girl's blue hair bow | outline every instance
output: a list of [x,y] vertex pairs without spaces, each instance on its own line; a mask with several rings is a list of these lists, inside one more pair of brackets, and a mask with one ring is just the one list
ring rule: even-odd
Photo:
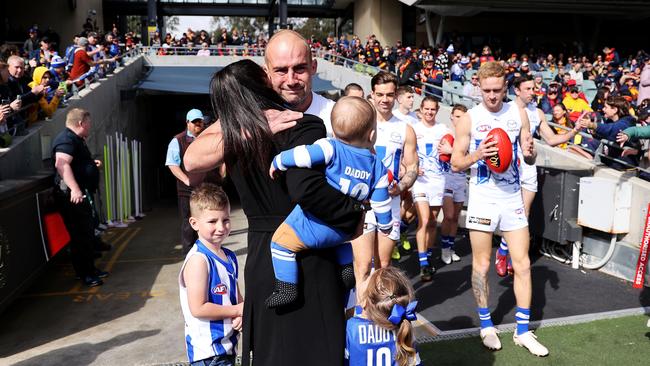
[[399,325],[402,320],[405,319],[409,321],[413,321],[416,320],[416,316],[415,309],[417,305],[417,300],[416,300],[409,303],[406,308],[399,304],[394,304],[390,315],[388,319],[391,323],[395,325]]

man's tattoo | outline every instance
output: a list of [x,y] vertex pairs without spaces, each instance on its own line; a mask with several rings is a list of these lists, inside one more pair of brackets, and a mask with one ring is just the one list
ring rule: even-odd
[[489,288],[487,280],[487,276],[485,276],[478,272],[473,270],[472,273],[472,287],[475,299],[478,306],[483,308],[488,306],[488,298]]
[[414,183],[417,178],[417,169],[415,170],[411,170],[407,171],[401,179],[399,185],[400,191],[404,191],[410,188]]

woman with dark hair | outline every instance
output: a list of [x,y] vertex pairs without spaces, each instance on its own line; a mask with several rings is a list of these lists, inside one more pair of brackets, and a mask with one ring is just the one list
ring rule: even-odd
[[[566,108],[562,103],[558,103],[553,107],[552,112],[552,121],[553,123],[569,129],[573,129],[574,125],[570,118],[569,119],[569,114]],[[569,132],[569,130],[559,127],[553,126],[553,129],[556,134],[564,134]],[[581,140],[581,135],[575,135],[574,142],[576,144],[580,144]],[[563,149],[567,149],[567,143],[564,143],[557,146]]]
[[[617,134],[629,127],[635,126],[635,118],[629,114],[630,105],[623,97],[617,96],[609,97],[605,101],[603,111],[604,123],[600,123],[590,120],[588,116],[583,117],[589,121],[585,121],[587,128],[591,129],[596,137],[614,142],[617,142]],[[621,160],[632,166],[638,166],[638,156],[634,155],[629,155],[629,153],[622,154],[622,150],[617,148],[608,146],[605,154],[609,157]],[[630,167],[607,159],[603,161],[609,166],[618,169],[625,169]]]
[[610,94],[610,89],[606,87],[603,87],[599,88],[596,95],[591,104],[592,111],[602,114],[605,101],[609,96]]
[[[343,287],[339,275],[335,251],[331,249],[301,252],[297,257],[300,269],[299,298],[294,304],[278,309],[268,309],[264,302],[274,289],[274,275],[271,257],[270,244],[273,233],[297,203],[311,212],[317,213],[319,219],[339,229],[354,232],[357,228],[364,208],[361,203],[343,194],[328,184],[322,171],[313,169],[291,169],[281,177],[273,180],[268,175],[272,157],[282,151],[301,145],[311,144],[325,136],[325,126],[320,118],[286,110],[286,103],[271,87],[268,76],[262,68],[251,60],[243,60],[227,66],[215,74],[210,84],[211,103],[219,120],[202,134],[203,140],[214,144],[211,149],[225,164],[230,177],[240,196],[241,205],[248,220],[248,249],[245,270],[246,295],[244,308],[243,333],[244,365],[248,364],[249,353],[252,349],[256,365],[342,365],[345,342]],[[209,161],[213,158],[191,153],[188,148],[189,158]],[[277,123],[296,119],[296,123]]]

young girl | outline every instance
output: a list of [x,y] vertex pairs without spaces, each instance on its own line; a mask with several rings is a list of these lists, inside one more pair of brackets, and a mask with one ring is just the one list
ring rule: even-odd
[[393,267],[379,269],[373,272],[366,282],[365,290],[354,316],[348,320],[346,329],[347,337],[346,341],[345,366],[364,366],[368,365],[383,366],[420,366],[421,362],[418,354],[413,344],[413,328],[410,322],[416,319],[415,309],[417,304],[414,297],[414,291],[408,279],[400,270]]

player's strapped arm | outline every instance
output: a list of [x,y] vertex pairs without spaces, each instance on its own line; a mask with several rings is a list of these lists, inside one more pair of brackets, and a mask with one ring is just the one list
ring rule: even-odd
[[529,122],[526,111],[522,108],[520,108],[519,111],[521,118],[520,140],[522,152],[524,157],[524,161],[529,165],[533,165],[535,162],[537,154],[534,145],[533,138],[530,132]]
[[388,191],[388,175],[386,171],[385,173],[378,181],[370,197],[370,204],[377,220],[379,230],[387,235],[392,229],[391,198]]
[[331,161],[334,151],[332,144],[327,138],[317,140],[314,144],[308,145],[301,145],[291,149],[282,152],[273,159],[273,164],[274,168],[285,172],[288,168],[310,168],[313,166],[327,164]]
[[413,129],[410,125],[407,125],[406,130],[406,136],[404,146],[404,155],[402,159],[402,164],[406,167],[406,171],[398,184],[399,191],[403,192],[409,189],[413,185],[417,178],[418,174],[418,170],[419,160],[417,152],[417,141],[415,133]]
[[563,134],[556,134],[548,124],[545,117],[544,113],[538,108],[538,112],[540,120],[539,133],[546,143],[551,146],[556,146],[565,143],[569,141],[573,138],[579,133],[581,125],[577,123],[574,128],[567,132]]

